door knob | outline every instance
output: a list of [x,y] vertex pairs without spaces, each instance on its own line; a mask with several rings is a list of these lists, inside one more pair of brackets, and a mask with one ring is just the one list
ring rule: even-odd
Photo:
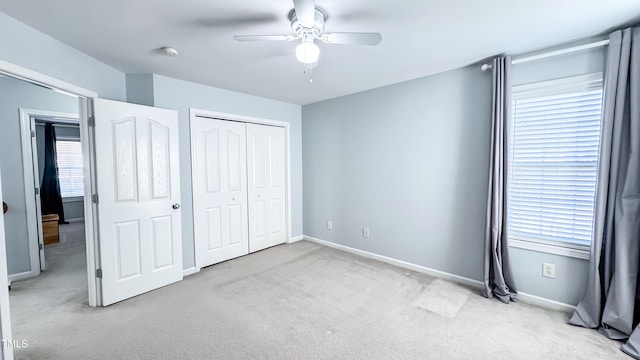
[[172,208],[176,210],[179,209],[180,209],[181,206],[179,205],[181,204],[175,203],[172,205]]

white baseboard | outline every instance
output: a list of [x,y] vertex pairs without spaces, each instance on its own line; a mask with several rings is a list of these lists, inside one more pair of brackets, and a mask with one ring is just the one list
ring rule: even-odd
[[185,277],[193,274],[197,272],[195,267],[189,267],[191,268],[184,269],[183,272],[183,277]]
[[572,305],[541,297],[534,295],[522,292],[518,292],[518,298],[521,302],[545,308],[552,310],[564,312],[569,313],[573,313],[577,307]]
[[303,239],[329,247],[341,250],[368,258],[376,260],[403,268],[426,274],[435,277],[447,280],[475,288],[482,288],[482,282],[472,279],[460,276],[414,264],[400,260],[369,252],[334,243],[305,235]]
[[17,273],[8,275],[8,279],[9,283],[16,281],[27,279],[33,277],[38,276],[38,273],[34,271],[27,271],[25,272]]
[[71,223],[83,222],[86,220],[83,218],[74,218],[72,219],[65,219],[66,222]]
[[303,240],[305,238],[304,235],[299,235],[301,236],[291,237],[289,243],[292,243]]
[[[316,238],[310,236],[304,235],[304,239],[315,243],[372,259],[432,276],[475,288],[482,289],[484,285],[481,281],[476,280],[445,272],[400,260],[369,252],[353,248],[339,244]],[[575,306],[548,299],[522,292],[518,292],[518,298],[521,302],[557,311],[569,312],[570,313],[575,310]]]

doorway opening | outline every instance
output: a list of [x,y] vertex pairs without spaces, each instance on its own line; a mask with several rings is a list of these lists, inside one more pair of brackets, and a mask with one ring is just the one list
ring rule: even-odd
[[6,204],[4,219],[6,238],[6,258],[14,335],[26,337],[38,323],[35,314],[42,314],[43,310],[63,300],[71,300],[79,307],[86,307],[89,302],[86,249],[85,222],[85,203],[91,199],[86,196],[83,151],[85,139],[81,132],[81,104],[86,99],[9,76],[2,76],[0,82],[2,125],[0,163],[3,199]]
[[[43,110],[34,110],[20,109],[22,139],[25,139],[22,150],[25,190],[25,199],[31,267],[29,272],[10,274],[10,280],[14,285],[12,294],[14,298],[18,292],[30,297],[32,292],[37,294],[42,298],[60,298],[59,293],[75,292],[79,303],[88,304],[86,280],[86,244],[84,211],[86,198],[84,191],[82,144],[77,113],[62,113]],[[58,98],[57,106],[61,106],[62,102],[70,99]]]
[[[12,329],[14,338],[30,340],[32,345],[36,345],[40,332],[47,328],[43,323],[59,323],[53,313],[59,313],[60,306],[73,307],[79,311],[88,306],[86,246],[84,208],[86,199],[83,193],[82,178],[82,159],[78,149],[81,142],[77,124],[66,124],[51,118],[30,117],[35,126],[36,137],[32,137],[34,152],[25,155],[32,156],[36,161],[32,163],[35,177],[30,180],[35,181],[33,189],[40,189],[35,191],[32,203],[36,211],[35,221],[28,221],[37,226],[37,236],[30,241],[38,251],[34,264],[32,268],[38,275],[12,282],[9,293],[11,304]],[[45,132],[47,126],[53,126],[55,135],[55,144],[62,210],[60,214],[51,211],[42,196],[46,194],[43,184],[47,166],[43,162],[46,158]],[[52,313],[48,315],[47,308]]]

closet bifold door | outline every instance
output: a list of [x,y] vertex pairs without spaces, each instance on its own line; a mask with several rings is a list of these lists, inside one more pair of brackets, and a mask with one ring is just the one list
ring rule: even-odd
[[257,251],[286,242],[285,183],[285,130],[281,127],[252,124],[247,124],[247,151],[248,185],[249,217],[249,248],[251,253]]
[[249,250],[248,241],[246,127],[245,123],[196,117],[191,120],[192,165],[194,226],[196,267],[200,268],[247,254]]

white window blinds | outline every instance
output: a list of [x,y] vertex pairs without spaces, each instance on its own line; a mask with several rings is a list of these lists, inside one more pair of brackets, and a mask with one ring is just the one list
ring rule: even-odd
[[57,161],[61,194],[63,198],[70,197],[84,196],[83,170],[83,166],[81,145],[80,141],[76,141],[56,140],[56,149]]
[[509,239],[579,248],[589,247],[591,241],[602,111],[602,74],[598,73],[513,87],[508,176],[508,203],[507,220]]

